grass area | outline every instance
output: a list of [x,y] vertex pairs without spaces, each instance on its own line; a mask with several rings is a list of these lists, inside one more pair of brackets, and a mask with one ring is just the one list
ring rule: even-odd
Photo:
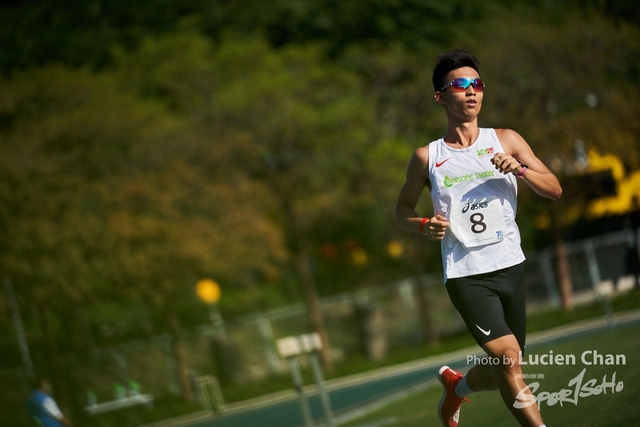
[[[442,338],[437,345],[394,348],[385,360],[376,362],[370,360],[364,355],[354,355],[337,365],[334,371],[326,374],[327,379],[336,378],[368,371],[370,370],[398,364],[453,351],[476,345],[472,337],[465,331],[459,334]],[[576,307],[569,311],[558,308],[542,310],[529,315],[527,321],[527,332],[533,332],[547,329],[578,321],[605,315],[604,306],[600,300],[595,302]],[[246,384],[231,384],[223,385],[223,394],[226,402],[236,402],[264,395],[273,392],[291,389],[291,379],[288,373],[271,377],[264,380]],[[611,299],[612,309],[617,312],[640,308],[640,289],[636,289]],[[312,372],[308,369],[303,369],[303,374],[305,385],[313,382]]]
[[[362,355],[353,355],[336,366],[334,371],[325,375],[327,379],[338,378],[453,351],[477,345],[466,331],[458,335],[445,337],[436,345],[393,348],[388,357],[383,361],[375,362]],[[394,417],[402,421],[391,425],[422,425],[438,425],[433,406],[440,400],[440,390],[431,389],[395,405],[389,414],[373,414],[362,422]],[[107,417],[96,422],[78,425],[113,426],[136,425],[131,419],[142,420],[147,423],[196,411],[200,409],[197,403],[186,403],[178,399],[168,397],[157,401],[152,410],[142,410],[132,414],[121,414],[117,420]],[[559,309],[551,309],[532,313],[528,318],[528,331],[532,332],[546,329],[577,321],[601,316],[605,314],[602,302],[598,301],[590,304],[577,307],[570,311]],[[222,391],[226,403],[237,402],[292,388],[290,374],[286,372],[257,382],[238,384],[223,384]],[[472,409],[486,405],[493,405],[488,415],[499,414],[513,425],[509,414],[496,393],[481,393],[473,396],[473,402],[466,407],[462,418],[484,420],[482,410],[475,414]],[[640,290],[633,290],[612,300],[612,308],[617,312],[640,308]],[[560,390],[563,386],[546,382],[549,378],[561,378],[566,389],[566,382],[578,373],[571,375],[575,369],[565,372],[555,373],[545,370],[545,381],[541,386],[541,390]],[[605,405],[605,401],[600,402],[600,396],[593,396],[581,402],[577,408],[590,407],[593,401]],[[311,370],[303,369],[304,384],[314,383]],[[599,372],[595,368],[588,371],[589,378],[599,378],[595,374]],[[487,419],[482,425],[498,425]],[[579,423],[567,422],[566,425],[584,425]],[[634,340],[626,340],[628,344],[633,344]],[[553,348],[557,354],[561,347]],[[399,414],[407,414],[402,418],[398,418]],[[550,413],[558,409],[549,408]],[[626,341],[618,337],[619,342]],[[605,374],[598,373],[600,378]],[[627,379],[625,371],[625,385]]]
[[[333,372],[325,372],[325,379],[339,378],[375,369],[415,360],[434,355],[445,353],[474,345],[475,341],[466,332],[446,339],[433,346],[422,346],[395,348],[386,359],[376,362],[361,354],[352,355],[346,360],[337,365]],[[221,387],[226,403],[245,400],[273,392],[292,389],[291,375],[287,372],[280,375],[274,375],[266,379],[248,384],[227,384]],[[303,382],[309,384],[314,382],[313,375],[310,368],[302,368]]]
[[[531,355],[556,354],[573,354],[576,358],[576,364],[567,366],[526,366],[523,372],[531,378],[524,380],[529,384],[540,383],[535,393],[540,399],[544,392],[558,392],[562,390],[574,390],[576,385],[568,385],[585,369],[582,392],[576,403],[566,402],[560,403],[550,398],[541,402],[541,412],[547,425],[566,425],[586,427],[640,426],[640,408],[637,404],[640,394],[640,343],[637,339],[640,334],[640,325],[632,325],[560,343],[536,347]],[[417,427],[440,425],[436,412],[442,389],[438,386],[426,390],[348,423],[344,427],[363,427],[376,424],[388,427]],[[496,391],[471,394],[469,403],[464,403],[461,412],[461,426],[470,425],[477,427],[504,427],[518,425]],[[584,352],[594,350],[601,354],[621,354],[626,356],[626,364],[614,366],[600,365],[588,366],[581,362],[581,356]],[[612,382],[614,374],[618,391],[609,388],[599,394],[596,387],[604,382]],[[574,399],[574,393],[567,398]],[[586,387],[594,388],[590,392]]]
[[[595,301],[591,303],[575,307],[571,310],[565,310],[556,308],[541,310],[531,314],[527,318],[527,332],[533,332],[543,330],[586,319],[602,316],[606,314],[603,301]],[[640,289],[635,289],[628,292],[616,296],[610,300],[612,308],[614,312],[620,312],[640,308]]]
[[[420,359],[426,357],[449,352],[475,345],[474,339],[465,332],[445,339],[433,346],[422,346],[395,348],[384,361],[373,361],[364,355],[359,354],[351,356],[346,360],[337,365],[333,372],[325,372],[325,379],[339,378],[380,368]],[[274,375],[264,380],[246,384],[232,384],[224,385],[222,391],[226,402],[241,401],[273,392],[292,389],[291,375],[287,372],[281,375]],[[308,385],[314,382],[312,371],[308,368],[302,368],[303,382]]]
[[139,406],[134,406],[130,408],[105,413],[93,416],[82,414],[82,417],[74,419],[74,426],[89,427],[131,427],[162,420],[176,416],[176,414],[183,414],[196,412],[201,410],[201,405],[197,402],[186,402],[180,399],[170,398],[154,398],[153,407]]

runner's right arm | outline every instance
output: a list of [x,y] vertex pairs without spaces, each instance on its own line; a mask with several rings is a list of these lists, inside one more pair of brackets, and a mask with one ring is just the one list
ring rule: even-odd
[[[395,217],[399,225],[405,229],[414,232],[418,232],[423,218],[417,213],[415,209],[425,187],[430,185],[428,174],[428,167],[429,163],[428,146],[419,148],[415,151],[410,160],[407,170],[406,179],[399,196],[396,206]],[[424,227],[423,233],[428,235],[433,240],[443,240],[446,228],[450,225],[442,215],[436,215],[427,222]]]

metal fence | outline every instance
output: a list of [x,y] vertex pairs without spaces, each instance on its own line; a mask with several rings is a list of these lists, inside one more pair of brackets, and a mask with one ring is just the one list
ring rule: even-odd
[[[321,299],[321,306],[331,344],[332,357],[337,364],[355,354],[368,353],[382,355],[392,349],[413,346],[421,343],[418,286],[425,286],[432,326],[438,336],[447,336],[464,330],[464,324],[450,302],[440,274],[427,274],[419,285],[412,279]],[[252,314],[224,324],[233,361],[231,377],[236,381],[250,381],[288,372],[286,363],[279,358],[275,343],[277,339],[311,332],[305,306],[300,304]],[[171,348],[171,339],[167,334],[149,339],[96,350],[92,357],[95,372],[91,371],[92,384],[87,384],[101,399],[109,399],[110,388],[115,381],[136,380],[143,392],[153,390],[154,394],[178,394],[179,390]],[[635,282],[629,272],[626,260],[636,241],[640,241],[640,229],[623,231],[570,243],[566,245],[576,303],[592,300],[600,296],[624,291],[633,287]],[[555,277],[555,259],[552,249],[527,254],[525,282],[529,312],[560,304]],[[217,373],[212,346],[214,326],[204,325],[197,330],[188,332],[184,337],[186,361],[193,379]],[[16,393],[10,382],[1,381],[0,394],[5,387]],[[370,324],[369,337],[363,327],[363,315]],[[17,379],[21,375],[4,372],[2,377],[12,376]],[[372,340],[375,348],[368,347]]]
[[[427,274],[419,285],[412,279],[321,299],[321,307],[330,339],[333,359],[337,363],[353,355],[367,352],[362,329],[362,316],[364,311],[375,328],[376,336],[383,353],[391,349],[421,344],[420,318],[417,297],[417,286],[426,286],[432,326],[438,336],[446,336],[463,331],[465,326],[450,302],[440,274]],[[286,336],[299,335],[312,332],[303,303],[244,316],[224,325],[234,357],[234,380],[248,381],[286,372],[287,366],[278,356],[275,341]],[[576,303],[591,301],[601,296],[631,289],[634,283],[626,262],[629,252],[639,237],[640,231],[628,230],[568,243],[566,247]],[[99,350],[100,358],[120,361],[109,366],[131,376],[133,370],[142,384],[154,381],[152,388],[178,393],[168,350],[168,337],[160,337],[151,342],[122,345],[117,349]],[[537,253],[527,254],[525,282],[529,312],[560,304],[555,277],[555,256],[550,248]],[[194,377],[211,374],[213,369],[211,342],[214,326],[204,325],[185,336],[187,360]],[[142,362],[138,357],[139,353],[145,354]],[[164,382],[158,382],[158,376],[165,378]]]

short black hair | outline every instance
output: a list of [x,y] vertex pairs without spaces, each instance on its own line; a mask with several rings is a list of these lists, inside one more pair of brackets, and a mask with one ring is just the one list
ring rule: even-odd
[[448,73],[456,69],[464,67],[471,67],[479,73],[479,61],[475,56],[463,50],[452,50],[438,56],[438,62],[433,70],[432,81],[434,87],[434,91],[438,91],[449,82],[444,81]]

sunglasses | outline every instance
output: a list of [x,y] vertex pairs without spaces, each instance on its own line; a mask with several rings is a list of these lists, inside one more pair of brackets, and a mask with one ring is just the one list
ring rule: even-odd
[[441,88],[439,91],[443,91],[450,86],[453,92],[462,92],[466,91],[469,86],[473,86],[474,90],[478,92],[482,92],[485,86],[484,82],[479,78],[457,78],[452,81]]

